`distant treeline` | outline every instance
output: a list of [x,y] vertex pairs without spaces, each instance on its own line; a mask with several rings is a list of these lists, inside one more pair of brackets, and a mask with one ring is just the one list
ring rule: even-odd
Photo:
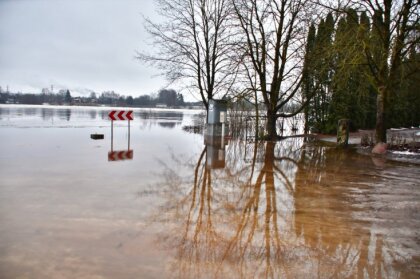
[[183,95],[171,89],[161,89],[158,94],[148,95],[143,95],[138,97],[126,96],[120,95],[112,91],[103,92],[98,97],[96,93],[92,93],[87,97],[73,97],[68,89],[55,94],[53,93],[41,93],[37,94],[29,93],[0,93],[0,104],[30,104],[39,105],[43,104],[60,105],[98,105],[117,106],[140,107],[166,107],[171,108],[184,107],[201,106],[201,102],[185,102]]

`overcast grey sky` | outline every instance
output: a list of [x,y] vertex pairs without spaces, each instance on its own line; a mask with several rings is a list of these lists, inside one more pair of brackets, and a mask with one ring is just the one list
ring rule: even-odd
[[157,74],[156,70],[143,64],[134,58],[136,50],[143,50],[149,48],[146,43],[148,36],[144,31],[142,14],[158,20],[153,0],[0,0],[0,85],[4,90],[7,84],[12,92],[40,92],[43,87],[54,86],[55,91],[64,88],[83,93],[92,90],[99,93],[106,90],[113,90],[120,94],[136,96],[156,92],[166,84],[162,77],[151,77]]

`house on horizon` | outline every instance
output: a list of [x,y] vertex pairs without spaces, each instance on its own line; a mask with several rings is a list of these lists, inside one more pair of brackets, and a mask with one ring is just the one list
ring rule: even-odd
[[158,108],[167,108],[169,107],[165,104],[161,103],[157,103],[155,107]]

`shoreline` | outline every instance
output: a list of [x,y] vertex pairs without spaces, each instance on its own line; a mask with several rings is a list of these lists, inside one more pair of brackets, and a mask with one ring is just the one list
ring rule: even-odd
[[[369,156],[373,159],[377,160],[380,159],[388,159],[388,160],[406,163],[420,164],[420,128],[409,128],[395,129],[387,129],[388,147],[386,153],[382,155],[372,154],[371,152],[374,145],[369,142],[366,144],[362,144],[362,140],[366,140],[366,136],[370,141],[374,134],[374,130],[361,130],[349,133],[349,146],[356,149],[358,153]],[[316,141],[333,144],[336,144],[337,140],[336,135],[320,134],[315,134],[314,138]]]

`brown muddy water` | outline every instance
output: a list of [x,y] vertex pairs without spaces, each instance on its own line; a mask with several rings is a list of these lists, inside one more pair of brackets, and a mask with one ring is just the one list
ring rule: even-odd
[[[110,128],[106,108],[75,108],[22,106],[0,106],[0,278],[420,278],[420,165],[395,162],[359,154],[352,150],[338,150],[332,147],[303,142],[301,138],[289,139],[277,143],[208,138],[181,130],[183,126],[199,122],[202,116],[196,111],[135,110],[128,137],[127,122],[116,122],[114,127],[113,150],[126,150],[130,138],[130,150],[134,150],[132,160],[108,161],[108,153],[111,149]],[[90,139],[91,133],[103,133],[106,139],[94,141]]]

